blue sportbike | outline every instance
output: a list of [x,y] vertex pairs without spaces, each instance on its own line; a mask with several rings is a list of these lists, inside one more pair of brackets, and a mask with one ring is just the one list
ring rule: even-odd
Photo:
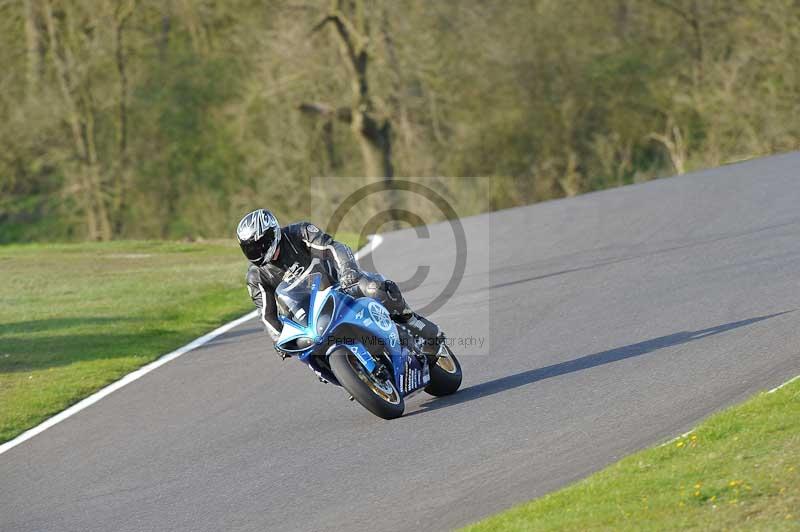
[[373,414],[385,419],[399,418],[404,412],[406,398],[423,390],[435,397],[456,393],[463,379],[460,364],[445,341],[440,342],[436,355],[426,355],[422,349],[422,342],[401,324],[394,323],[386,308],[377,301],[367,297],[355,298],[342,291],[329,277],[316,259],[305,270],[288,272],[275,292],[278,314],[284,326],[275,347],[282,355],[295,357],[309,366],[321,381],[341,386],[357,401]]

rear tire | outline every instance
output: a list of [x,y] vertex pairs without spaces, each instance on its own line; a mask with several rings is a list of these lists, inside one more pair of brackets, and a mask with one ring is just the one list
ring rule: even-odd
[[401,395],[397,390],[391,380],[381,381],[367,371],[353,353],[343,347],[334,351],[329,357],[329,363],[333,373],[341,385],[365,408],[375,415],[384,419],[394,419],[402,416],[404,409],[404,401]]
[[425,388],[426,392],[434,396],[445,396],[455,393],[459,388],[462,381],[462,372],[460,364],[456,357],[446,344],[442,344],[441,348],[447,352],[437,357],[430,365],[430,373],[431,381]]

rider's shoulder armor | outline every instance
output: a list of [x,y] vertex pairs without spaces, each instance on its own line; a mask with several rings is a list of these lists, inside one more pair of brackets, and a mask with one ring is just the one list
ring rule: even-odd
[[306,221],[302,221],[288,225],[282,230],[284,234],[288,234],[290,242],[296,245],[302,244],[302,247],[309,248],[316,246],[325,246],[330,244],[332,239],[329,235],[313,223]]

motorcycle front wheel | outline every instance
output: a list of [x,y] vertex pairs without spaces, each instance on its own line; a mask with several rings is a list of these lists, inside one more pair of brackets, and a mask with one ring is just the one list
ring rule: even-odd
[[341,347],[330,354],[329,359],[331,370],[343,388],[349,392],[357,402],[375,415],[384,419],[394,419],[402,416],[404,409],[404,402],[403,398],[394,385],[390,378],[383,379],[367,371],[355,355],[347,349]]
[[445,396],[455,393],[460,387],[462,380],[462,372],[460,364],[458,360],[454,354],[446,344],[442,344],[438,356],[429,358],[431,364],[430,369],[431,382],[424,388],[426,392],[434,396]]

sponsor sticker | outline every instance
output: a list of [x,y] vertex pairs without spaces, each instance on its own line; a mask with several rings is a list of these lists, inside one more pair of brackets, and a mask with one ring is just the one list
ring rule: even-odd
[[384,331],[389,331],[392,327],[392,322],[388,312],[384,307],[376,302],[372,301],[368,305],[368,309],[371,317],[378,327]]

